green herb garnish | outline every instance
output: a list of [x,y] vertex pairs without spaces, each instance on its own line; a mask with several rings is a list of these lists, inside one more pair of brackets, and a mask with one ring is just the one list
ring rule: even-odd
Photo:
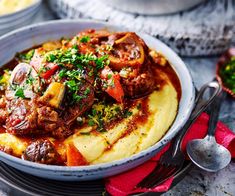
[[83,36],[80,40],[81,43],[85,43],[89,42],[91,38],[88,36]]
[[21,87],[19,88],[15,91],[15,95],[16,97],[25,98],[23,87],[22,89]]
[[19,53],[17,56],[20,60],[24,62],[29,63],[33,56],[35,52],[35,50],[33,49],[31,50],[26,53]]
[[235,93],[235,57],[232,57],[230,61],[220,70],[220,74],[223,81],[224,85],[230,89],[231,89],[232,92]]
[[124,113],[124,117],[130,117],[132,114],[132,112],[128,110],[125,110]]

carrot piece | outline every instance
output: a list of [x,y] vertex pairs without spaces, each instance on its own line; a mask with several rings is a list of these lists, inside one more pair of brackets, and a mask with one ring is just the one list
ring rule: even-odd
[[79,151],[73,144],[69,144],[66,146],[67,162],[67,166],[75,166],[88,165],[88,162],[87,161]]
[[123,101],[124,93],[122,86],[120,82],[120,78],[119,74],[114,74],[112,70],[107,66],[101,71],[101,78],[107,81],[107,89],[106,87],[105,91],[118,102],[122,102]]
[[42,78],[43,77],[45,79],[49,79],[59,68],[59,66],[58,65],[53,63],[51,63],[47,64],[47,66],[48,70],[45,72],[40,74]]

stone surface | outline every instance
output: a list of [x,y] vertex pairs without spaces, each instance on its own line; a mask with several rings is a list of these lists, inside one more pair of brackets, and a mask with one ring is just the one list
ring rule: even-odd
[[[166,196],[195,196],[199,195],[216,196],[214,195],[221,196],[225,195],[227,196],[231,196],[235,195],[235,162],[231,162],[229,166],[217,173],[208,173],[197,168],[195,168],[191,171],[188,174],[185,178],[172,189],[163,195]],[[188,67],[192,74],[193,79],[196,87],[200,88],[203,84],[210,81],[214,78],[215,74],[215,64],[218,58],[217,56],[212,58],[183,58]],[[231,129],[235,131],[235,101],[231,97],[227,97],[222,106],[220,116],[220,120],[227,124]],[[50,12],[44,3],[41,10],[38,14],[34,22],[38,22],[47,20],[56,19],[56,17]],[[15,191],[11,192],[9,188],[2,183],[0,183],[0,195],[24,195]]]
[[107,21],[113,24],[117,24],[136,31],[143,31],[152,35],[153,36],[158,38],[166,43],[179,54],[186,56],[201,56],[219,54],[229,47],[232,38],[235,15],[235,5],[234,0],[208,0],[196,7],[188,11],[181,12],[177,14],[173,14],[157,16],[145,16],[123,12],[117,9],[111,7],[100,1],[96,0],[49,0],[51,7],[60,18],[89,18],[103,21]]

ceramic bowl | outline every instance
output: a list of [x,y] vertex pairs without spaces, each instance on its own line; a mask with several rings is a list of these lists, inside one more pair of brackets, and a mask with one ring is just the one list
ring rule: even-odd
[[[78,166],[74,167],[45,165],[27,161],[14,157],[3,152],[0,152],[0,160],[24,172],[44,178],[69,181],[75,180],[79,181],[84,180],[91,180],[98,179],[117,174],[138,166],[152,157],[159,151],[177,134],[188,119],[194,105],[195,94],[193,82],[189,71],[184,63],[176,53],[160,41],[146,34],[136,32],[140,37],[144,39],[148,46],[162,53],[168,60],[177,74],[180,80],[182,92],[182,97],[180,101],[178,113],[174,122],[167,133],[159,142],[147,149],[127,158],[107,163],[87,166]],[[59,20],[37,24],[19,29],[5,35],[0,38],[0,66],[2,66],[13,58],[16,53],[40,44],[47,41],[60,39],[62,37],[72,37],[82,30],[91,28],[96,29],[107,29],[111,31],[126,31],[127,29],[105,23],[86,20]]]
[[34,18],[33,16],[37,13],[39,9],[41,4],[41,0],[35,0],[35,2],[31,5],[23,9],[16,12],[10,13],[11,14],[0,15],[0,34],[2,34],[6,32],[8,32],[19,27],[21,27],[27,24]]

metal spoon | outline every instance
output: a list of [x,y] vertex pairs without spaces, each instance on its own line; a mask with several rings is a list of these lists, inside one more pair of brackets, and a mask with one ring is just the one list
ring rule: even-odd
[[230,163],[231,159],[231,155],[229,151],[224,147],[216,142],[214,135],[215,135],[216,126],[218,121],[219,112],[221,104],[223,97],[221,92],[213,103],[212,102],[208,129],[208,135],[203,139],[197,139],[190,141],[187,145],[187,153],[190,158],[194,164],[203,169],[210,172],[215,172],[225,167]]

